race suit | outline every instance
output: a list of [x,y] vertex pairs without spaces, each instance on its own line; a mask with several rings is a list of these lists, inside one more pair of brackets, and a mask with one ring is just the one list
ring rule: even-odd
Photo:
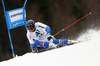
[[51,34],[51,30],[49,26],[39,22],[36,22],[35,25],[35,31],[34,32],[30,32],[28,29],[27,33],[27,37],[30,43],[30,47],[31,49],[35,47],[36,49],[36,46],[45,47],[49,48],[48,47],[50,42],[57,44],[67,44],[68,40],[69,39],[55,39],[53,36],[51,40],[48,40],[48,37],[52,36],[49,34]]

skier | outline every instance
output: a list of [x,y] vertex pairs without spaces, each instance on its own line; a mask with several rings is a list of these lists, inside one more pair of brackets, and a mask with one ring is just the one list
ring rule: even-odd
[[52,37],[51,32],[51,30],[49,26],[44,24],[40,22],[36,22],[36,23],[32,20],[28,20],[26,24],[27,28],[28,28],[27,33],[27,37],[30,43],[30,47],[32,51],[33,52],[37,52],[38,50],[37,51],[37,46],[49,48],[55,48],[58,46],[55,44],[69,44],[74,43],[74,40],[64,39],[54,39],[56,38]]

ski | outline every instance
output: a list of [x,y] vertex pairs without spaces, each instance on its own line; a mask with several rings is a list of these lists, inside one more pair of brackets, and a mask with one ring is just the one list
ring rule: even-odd
[[57,45],[56,48],[51,48],[41,47],[37,47],[38,51],[34,53],[39,53],[51,50],[60,48],[65,46],[69,46],[80,43],[81,42],[83,41],[76,41],[75,43],[67,44],[55,44]]

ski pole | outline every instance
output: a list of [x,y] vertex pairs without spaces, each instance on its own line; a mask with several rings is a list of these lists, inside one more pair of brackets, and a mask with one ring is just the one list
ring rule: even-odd
[[88,13],[88,14],[79,19],[68,26],[63,29],[52,36],[53,37],[57,35],[63,31],[70,27],[84,18],[91,14],[91,12]]

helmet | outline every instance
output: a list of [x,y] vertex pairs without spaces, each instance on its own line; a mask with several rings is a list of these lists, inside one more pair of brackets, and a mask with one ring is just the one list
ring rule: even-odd
[[27,21],[26,25],[29,29],[29,27],[34,27],[34,23],[35,24],[33,20],[32,21],[31,19]]

